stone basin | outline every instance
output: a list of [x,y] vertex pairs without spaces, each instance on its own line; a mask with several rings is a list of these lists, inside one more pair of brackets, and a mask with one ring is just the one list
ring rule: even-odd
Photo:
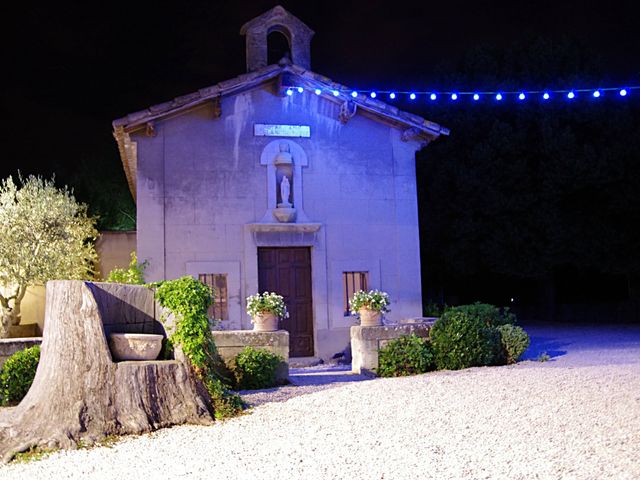
[[156,360],[162,348],[163,335],[155,334],[127,333],[113,333],[109,335],[109,345],[112,355],[114,361],[137,360]]

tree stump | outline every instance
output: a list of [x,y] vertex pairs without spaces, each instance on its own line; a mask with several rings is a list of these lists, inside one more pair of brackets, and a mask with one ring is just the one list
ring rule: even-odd
[[107,341],[107,333],[151,333],[150,328],[166,332],[157,320],[159,308],[153,299],[153,292],[145,287],[77,281],[52,281],[47,283],[45,321],[40,361],[32,387],[19,406],[0,412],[0,454],[6,463],[17,453],[34,447],[55,448],[75,448],[80,440],[84,444],[92,444],[109,435],[138,434],[177,424],[211,424],[214,419],[210,398],[184,355],[176,348],[174,360],[113,362]]

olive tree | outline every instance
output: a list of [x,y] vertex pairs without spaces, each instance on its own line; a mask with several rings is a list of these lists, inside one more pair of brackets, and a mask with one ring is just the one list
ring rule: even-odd
[[88,216],[86,205],[77,203],[68,187],[60,189],[55,186],[53,180],[46,180],[31,175],[27,179],[19,178],[20,187],[16,185],[11,176],[0,183],[0,288],[0,306],[1,313],[0,338],[6,337],[10,326],[19,324],[21,317],[21,303],[29,285],[42,285],[50,279],[87,279],[92,277],[97,256],[93,245],[96,237],[95,220]]

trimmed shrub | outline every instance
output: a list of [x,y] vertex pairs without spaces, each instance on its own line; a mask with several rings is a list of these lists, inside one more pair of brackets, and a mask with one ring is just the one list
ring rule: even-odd
[[527,349],[530,343],[530,339],[525,330],[520,327],[509,324],[498,326],[497,328],[500,334],[503,353],[504,358],[508,364],[516,363],[521,356]]
[[427,372],[434,369],[433,356],[430,345],[428,340],[412,334],[410,335],[404,335],[396,339],[389,341],[384,347],[379,350],[379,365],[376,371],[377,375],[381,377],[392,377],[413,375]]
[[0,371],[0,404],[4,406],[16,404],[20,402],[29,390],[34,379],[38,364],[40,355],[40,346],[37,345],[15,353],[6,360]]
[[468,305],[464,305],[452,308],[457,311],[462,312],[469,317],[474,318],[484,323],[488,326],[496,327],[501,325],[512,324],[516,323],[516,316],[506,308],[501,309],[493,305],[476,302],[476,303]]
[[276,386],[276,372],[278,367],[283,360],[282,357],[264,349],[258,349],[247,346],[235,357],[235,364],[233,368],[238,389],[245,390],[253,390],[273,387]]
[[456,370],[470,367],[491,365],[501,361],[501,345],[499,331],[492,325],[493,321],[500,320],[500,315],[496,316],[494,308],[486,308],[481,304],[449,308],[436,322],[430,331],[430,336],[436,367],[440,369]]

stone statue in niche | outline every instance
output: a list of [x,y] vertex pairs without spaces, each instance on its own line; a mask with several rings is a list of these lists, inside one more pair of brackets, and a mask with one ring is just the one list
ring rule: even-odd
[[273,162],[276,167],[276,178],[281,178],[280,183],[276,180],[275,185],[280,190],[280,200],[273,212],[274,217],[281,223],[291,223],[295,221],[296,215],[296,210],[293,206],[291,199],[291,183],[293,179],[293,159],[290,150],[290,145],[286,142],[279,143],[279,151],[274,158]]
[[287,176],[283,176],[280,186],[281,197],[282,201],[277,207],[292,207],[291,203],[289,202],[290,196],[290,184],[289,180]]

